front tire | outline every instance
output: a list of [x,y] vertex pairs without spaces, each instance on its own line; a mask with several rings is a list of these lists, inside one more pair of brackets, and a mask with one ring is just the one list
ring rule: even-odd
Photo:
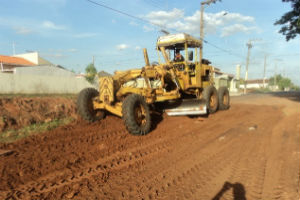
[[95,110],[93,106],[93,99],[99,95],[98,91],[96,89],[92,88],[84,88],[79,94],[77,100],[77,107],[79,115],[85,120],[91,122],[93,122],[104,118],[105,114],[104,111],[100,110]]
[[220,87],[218,90],[219,107],[220,110],[225,110],[229,109],[230,105],[230,97],[229,92],[227,88],[228,87]]
[[136,135],[144,135],[148,133],[150,131],[151,127],[151,117],[149,107],[147,103],[145,101],[144,97],[141,96],[136,94],[129,94],[124,100],[122,106],[122,113],[124,122],[127,129],[131,134]]
[[204,87],[203,96],[204,100],[205,98],[207,109],[208,109],[208,113],[211,114],[216,112],[218,108],[218,96],[216,88],[213,86],[211,85],[209,86],[205,88]]

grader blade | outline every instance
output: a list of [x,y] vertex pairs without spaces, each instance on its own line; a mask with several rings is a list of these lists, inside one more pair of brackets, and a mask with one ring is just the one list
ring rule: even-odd
[[202,115],[207,114],[207,109],[205,100],[193,99],[188,99],[186,100],[182,100],[181,102],[177,102],[177,103],[170,106],[170,108],[166,109],[165,110],[166,114],[170,116],[190,115]]

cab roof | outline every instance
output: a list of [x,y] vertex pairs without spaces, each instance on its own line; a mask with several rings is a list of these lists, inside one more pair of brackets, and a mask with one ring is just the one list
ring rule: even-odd
[[181,48],[181,49],[184,48],[184,43],[188,42],[187,43],[188,47],[193,48],[202,46],[201,45],[201,41],[198,39],[188,34],[184,33],[180,33],[178,34],[171,34],[163,36],[160,36],[157,41],[157,46],[160,47],[165,47],[166,49]]

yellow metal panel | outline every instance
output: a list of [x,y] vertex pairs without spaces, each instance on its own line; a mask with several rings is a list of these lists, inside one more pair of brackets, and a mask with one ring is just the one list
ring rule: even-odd
[[196,85],[197,87],[201,87],[201,69],[202,71],[200,63],[196,63],[195,72],[196,70]]
[[138,94],[143,96],[143,94],[145,94],[144,90],[146,89],[141,88],[125,87],[121,87],[117,93],[116,95],[119,97],[129,94],[134,93],[134,94]]
[[191,83],[192,85],[196,85],[196,77],[191,77]]
[[100,77],[99,84],[100,89],[99,94],[100,92],[99,97],[100,101],[107,103],[110,103],[114,101],[114,91],[113,78],[108,76],[106,77]]
[[165,93],[164,95],[160,96],[156,96],[156,100],[157,102],[162,101],[171,100],[180,98],[180,94],[178,93]]
[[210,85],[210,82],[206,81],[204,82],[203,83],[203,88],[204,88]]
[[121,71],[116,71],[114,77],[113,75],[114,80],[115,80],[122,84],[128,81],[136,78],[141,75],[142,69],[131,69],[133,70]]
[[145,73],[147,78],[155,78],[156,76],[155,69],[153,68],[146,68]]
[[101,109],[106,110],[120,117],[122,117],[122,103],[116,103],[115,105],[111,105],[103,103],[99,103],[94,101],[93,104],[94,105],[94,109]]
[[181,89],[184,89],[184,82],[182,78],[181,78],[179,79],[178,80],[179,84]]
[[160,49],[162,53],[165,60],[165,62],[169,64],[170,63],[170,59],[167,53],[166,52],[165,47],[160,47]]
[[150,65],[149,61],[148,52],[147,54],[147,49],[145,48],[143,49],[144,57],[144,58],[146,66],[149,66]]

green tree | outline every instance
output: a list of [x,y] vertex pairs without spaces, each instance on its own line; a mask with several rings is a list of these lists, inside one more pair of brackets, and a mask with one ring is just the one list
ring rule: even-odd
[[85,68],[86,76],[85,75],[86,80],[92,84],[94,83],[94,80],[97,73],[97,71],[93,63],[90,64]]
[[[288,87],[292,88],[294,86],[292,82],[289,78],[283,77],[283,76],[279,74],[279,75],[274,76],[269,79],[269,85],[275,85],[275,84],[279,86],[277,87],[281,90],[284,90],[284,88],[288,88]],[[275,82],[276,80],[276,84]]]
[[291,2],[291,4],[292,10],[286,13],[278,20],[273,24],[276,25],[282,25],[282,26],[279,32],[285,35],[287,41],[296,37],[298,33],[299,35],[300,33],[300,0],[281,0],[284,2]]

